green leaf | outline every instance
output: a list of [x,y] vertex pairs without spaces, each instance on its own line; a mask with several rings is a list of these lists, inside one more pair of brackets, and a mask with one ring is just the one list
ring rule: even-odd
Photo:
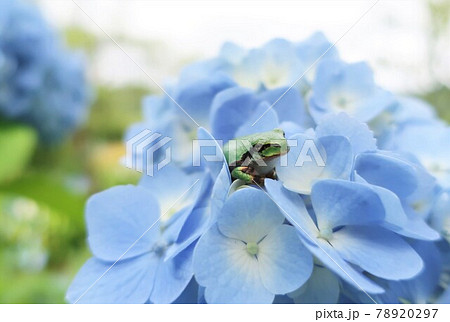
[[32,128],[22,125],[12,125],[0,124],[0,183],[12,180],[18,176],[28,164],[35,150],[37,142],[37,134]]

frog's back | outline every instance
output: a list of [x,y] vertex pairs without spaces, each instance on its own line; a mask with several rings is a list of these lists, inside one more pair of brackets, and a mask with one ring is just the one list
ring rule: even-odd
[[242,159],[243,155],[248,152],[248,145],[254,146],[258,141],[262,141],[261,133],[256,133],[258,134],[254,134],[238,137],[227,142],[224,147],[224,154],[227,161],[230,166],[235,166]]
[[252,134],[244,136],[238,137],[226,143],[223,151],[227,161],[230,166],[236,166],[238,163],[247,154],[249,145],[254,146],[258,144],[263,144],[269,142],[273,139],[273,132],[280,137],[276,139],[284,139],[284,133],[282,129],[276,128],[275,130],[260,133]]

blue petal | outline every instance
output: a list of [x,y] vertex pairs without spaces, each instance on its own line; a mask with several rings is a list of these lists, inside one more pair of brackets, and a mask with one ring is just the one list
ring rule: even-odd
[[329,174],[329,177],[339,179],[350,179],[350,173],[353,167],[352,148],[347,138],[343,136],[324,136],[319,138],[319,140],[326,152],[327,157],[326,159],[325,172]]
[[261,278],[264,285],[268,290],[275,294],[285,294],[294,290],[302,286],[311,275],[313,264],[311,254],[303,245],[298,236],[294,227],[287,225],[281,225],[270,232],[259,244],[259,251],[257,255],[260,269]]
[[318,137],[334,135],[344,136],[350,141],[354,155],[367,151],[375,151],[377,148],[375,139],[373,133],[365,123],[362,123],[344,113],[335,114],[324,117],[315,129],[317,138]]
[[230,196],[226,202],[218,218],[218,227],[222,234],[228,237],[240,240],[246,242],[253,242],[257,243],[276,227],[284,222],[284,217],[279,210],[277,206],[265,193],[258,189],[252,188],[245,188],[237,191]]
[[265,179],[265,188],[273,200],[276,200],[277,204],[281,211],[288,221],[296,227],[300,232],[306,236],[316,236],[318,231],[318,230],[313,221],[309,215],[303,200],[301,196],[284,188],[280,181],[271,180]]
[[272,304],[294,304],[293,300],[289,297],[286,295],[276,295]]
[[175,239],[175,243],[172,244],[166,252],[165,261],[169,260],[176,256],[183,251],[193,243],[210,227],[209,222],[210,218],[208,218],[209,212],[209,208],[203,207],[205,208],[197,208],[192,211],[188,217],[184,222],[177,239]]
[[448,209],[450,209],[450,190],[446,191],[444,190],[438,194],[438,196],[433,207],[433,213],[431,219],[431,225],[445,236],[450,236],[450,222],[448,214]]
[[117,186],[96,194],[89,199],[86,209],[86,216],[89,244],[94,255],[99,258],[108,261],[115,261],[120,258],[125,259],[140,255],[150,250],[155,242],[159,237],[159,225],[160,210],[157,202],[151,193],[145,188],[128,185],[129,186]]
[[265,185],[268,192],[277,202],[280,208],[286,216],[286,217],[298,230],[299,235],[304,243],[304,245],[330,269],[342,278],[357,288],[361,288],[370,293],[380,293],[384,291],[381,287],[376,284],[354,269],[346,262],[342,258],[327,241],[317,238],[318,230],[309,215],[302,199],[299,195],[283,188],[280,182],[272,180],[266,180]]
[[368,272],[374,275],[385,279],[396,280],[412,278],[418,274],[423,268],[423,261],[413,248],[397,235],[382,228],[357,226],[352,227],[348,226],[334,233],[333,237],[330,241],[334,248],[348,261],[357,265]]
[[450,304],[450,288],[447,288],[444,292],[439,299],[438,303],[441,304]]
[[321,60],[330,59],[338,59],[338,53],[336,47],[331,44],[322,32],[316,32],[309,36],[308,38],[297,44],[296,49],[297,55],[304,64],[305,66],[309,66],[313,64],[316,60],[320,58]]
[[225,42],[222,46],[220,50],[219,56],[235,64],[239,63],[244,57],[246,53],[246,50],[240,46],[234,43],[230,42]]
[[440,238],[439,234],[428,226],[422,219],[418,217],[414,219],[408,217],[404,211],[401,203],[398,197],[391,191],[377,186],[373,186],[372,189],[376,191],[382,202],[385,210],[386,215],[382,226],[399,234],[408,237],[426,240],[436,240]]
[[176,304],[195,304],[199,303],[198,299],[199,293],[199,286],[197,282],[195,280],[193,277],[182,293],[173,303]]
[[210,225],[215,224],[220,213],[228,196],[231,183],[231,176],[229,170],[228,164],[224,163],[220,172],[214,184],[213,189],[211,195],[211,200]]
[[204,140],[207,144],[200,148],[200,164],[205,166],[210,171],[212,178],[216,178],[219,174],[222,169],[223,164],[227,164],[226,158],[223,153],[223,141],[218,142],[205,128],[199,127],[197,134],[197,138],[200,142]]
[[385,109],[394,103],[392,94],[381,89],[376,86],[373,79],[373,74],[369,67],[366,63],[358,63],[348,64],[338,60],[323,60],[317,68],[317,76],[313,85],[313,94],[310,100],[310,112],[315,121],[318,122],[326,115],[332,113],[345,112],[363,122],[369,121],[380,113]]
[[118,262],[111,268],[114,262],[104,262],[94,258],[88,260],[78,273],[68,290],[66,296],[67,300],[72,303],[112,303],[116,304],[129,303],[145,303],[149,298],[153,285],[154,278],[158,263],[158,259],[149,254]]
[[396,98],[398,103],[395,109],[395,121],[401,124],[408,122],[422,122],[433,121],[437,119],[436,112],[433,106],[430,105],[426,102],[416,97],[408,96],[401,96]]
[[315,266],[312,275],[305,285],[304,285],[299,289],[287,295],[293,298],[295,303],[302,304],[336,304],[339,298],[340,290],[339,280],[331,271],[323,267]]
[[258,89],[259,88],[272,88],[289,85],[301,74],[301,65],[296,57],[295,48],[293,44],[283,39],[273,39],[260,48],[250,50],[234,71],[234,76],[242,86]]
[[358,290],[363,290],[368,293],[372,294],[383,293],[384,289],[358,271],[346,262],[336,250],[326,241],[322,239],[310,239],[301,234],[300,234],[305,245],[324,265]]
[[409,215],[408,220],[401,230],[395,232],[404,236],[417,239],[431,241],[436,241],[442,238],[441,237],[438,232],[430,227],[423,219],[418,216],[413,216]]
[[390,283],[391,287],[398,296],[411,302],[412,303],[422,304],[429,303],[439,288],[440,277],[441,277],[443,267],[442,258],[438,248],[435,243],[416,241],[411,244],[411,245],[423,259],[425,266],[419,275],[412,279],[404,281]]
[[163,131],[162,133],[168,135],[165,130],[169,127],[175,116],[175,108],[177,108],[170,99],[167,95],[158,96],[154,95],[144,97],[142,104],[142,110],[145,122],[147,128],[153,131],[159,132]]
[[260,99],[267,101],[272,108],[277,113],[280,122],[288,121],[293,122],[299,126],[307,128],[313,126],[314,122],[308,114],[304,104],[304,100],[299,91],[295,89],[288,90],[290,87],[283,87],[263,92],[259,96]]
[[192,204],[195,200],[200,190],[201,184],[197,183],[194,185],[195,181],[199,178],[199,174],[188,174],[172,163],[170,163],[160,170],[153,176],[143,175],[138,185],[149,190],[158,200],[164,220],[171,217],[175,213],[184,208]]
[[256,259],[247,252],[245,243],[235,239],[228,238],[221,234],[217,226],[213,226],[206,234],[201,237],[194,252],[194,270],[196,279],[200,285],[206,287],[205,296],[207,303],[272,303],[275,296],[264,287],[260,277],[258,263]]
[[177,87],[177,91],[174,95],[175,101],[192,117],[198,122],[205,126],[209,123],[209,113],[212,102],[216,94],[235,85],[235,84],[229,77],[222,73],[215,73],[208,77],[191,81],[183,82]]
[[221,140],[225,143],[229,140],[235,138],[236,132],[240,126],[244,124],[247,119],[251,116],[254,110],[261,101],[255,97],[253,91],[243,88],[235,87],[223,91],[218,94],[213,101],[210,114],[212,133],[216,139]]
[[278,177],[287,189],[304,194],[310,194],[312,186],[315,182],[322,179],[335,178],[349,179],[352,166],[352,162],[353,158],[350,144],[345,137],[337,136],[333,136],[323,137],[318,140],[307,136],[308,135],[298,134],[288,140],[297,140],[297,146],[291,146],[290,150],[287,156],[287,166],[282,164],[276,167]]
[[270,131],[278,127],[279,127],[279,123],[277,114],[270,106],[267,102],[261,102],[249,118],[237,131],[235,135],[237,137],[258,133]]
[[206,77],[210,77],[210,75],[229,71],[231,67],[229,62],[223,57],[218,57],[210,59],[199,61],[191,64],[183,68],[181,72],[179,80],[182,82],[187,81],[191,82],[195,80],[203,79]]
[[197,300],[199,304],[207,304],[204,294],[205,292],[205,287],[203,287],[199,285],[198,292],[198,298]]
[[292,122],[286,121],[287,122],[282,122],[279,126],[279,128],[283,129],[287,138],[289,138],[297,134],[303,133],[305,130],[305,129],[297,124]]
[[172,259],[167,261],[161,259],[155,276],[154,286],[150,297],[151,303],[171,303],[176,300],[187,286],[193,275],[193,266],[192,261],[194,244],[192,244]]
[[410,163],[391,156],[379,153],[364,153],[359,155],[356,161],[355,168],[356,172],[369,183],[383,187],[394,192],[401,198],[405,198],[414,192],[418,186],[416,171]]
[[450,158],[450,127],[444,125],[440,122],[431,122],[427,124],[411,124],[405,127],[396,137],[396,148],[400,151],[414,154],[423,164],[428,171],[437,179],[439,184],[445,188],[450,188],[450,170],[448,166],[448,161]]
[[311,195],[312,203],[317,219],[319,229],[329,229],[347,225],[361,225],[373,223],[379,223],[383,220],[385,213],[382,202],[376,193],[367,185],[359,183],[332,179],[319,181],[313,186]]

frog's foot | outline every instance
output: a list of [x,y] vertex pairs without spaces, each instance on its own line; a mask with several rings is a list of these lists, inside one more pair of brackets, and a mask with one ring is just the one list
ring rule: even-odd
[[261,177],[256,171],[253,167],[241,166],[237,167],[232,170],[231,174],[234,179],[239,179],[243,180],[246,184],[256,184],[260,186],[264,186],[264,178],[266,177]]
[[244,167],[240,166],[241,167],[237,167],[232,170],[231,174],[234,179],[240,179],[244,181],[248,184],[253,182],[253,177],[252,172],[254,171],[250,168],[245,166]]

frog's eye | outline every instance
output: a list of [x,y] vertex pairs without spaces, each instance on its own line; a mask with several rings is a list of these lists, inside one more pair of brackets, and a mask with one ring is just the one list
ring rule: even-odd
[[283,129],[282,134],[284,138],[285,136],[285,131]]

